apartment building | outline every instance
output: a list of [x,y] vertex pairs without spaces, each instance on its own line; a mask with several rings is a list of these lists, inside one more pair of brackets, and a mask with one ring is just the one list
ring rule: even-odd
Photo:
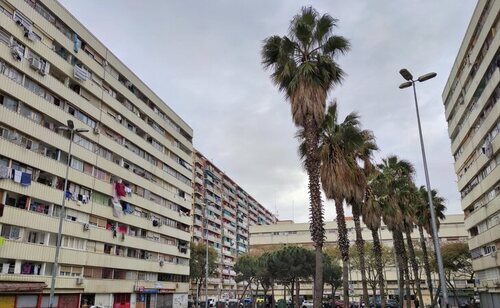
[[[277,249],[285,245],[298,245],[313,250],[313,245],[309,228],[309,223],[298,223],[288,220],[278,222],[272,225],[256,225],[250,227],[250,252],[257,254]],[[441,221],[439,233],[440,240],[442,244],[459,241],[466,241],[468,237],[464,225],[464,214],[447,215],[445,220]],[[384,266],[384,275],[388,297],[395,297],[398,293],[398,272],[394,262],[388,261]],[[362,296],[362,285],[360,272],[351,268],[349,272],[350,292],[355,301]],[[325,223],[326,237],[324,248],[336,247],[338,239],[338,230],[336,221],[330,221]],[[378,235],[382,244],[389,248],[393,246],[392,233],[383,224]],[[469,286],[469,292],[472,292],[473,285],[466,281],[471,277],[463,276],[457,276],[454,280],[456,288],[465,291]],[[300,286],[300,294],[307,297],[312,298],[313,282],[303,282]],[[348,236],[351,240],[351,245],[354,245],[355,233],[353,217],[346,217],[346,223],[348,231]],[[372,241],[372,232],[362,222],[362,236],[367,243]],[[426,283],[421,283],[424,301],[431,302]],[[368,284],[377,282],[372,266],[371,270],[367,270]],[[275,286],[275,296],[283,299],[283,285]],[[419,242],[420,237],[417,229],[412,234],[413,242]],[[436,287],[440,283],[437,273],[433,273],[433,283]],[[431,237],[425,233],[428,247],[433,246]],[[325,285],[325,295],[330,292],[331,286]],[[341,295],[342,290],[338,290],[336,294]],[[466,297],[466,292],[460,295]],[[464,297],[465,301],[470,298]],[[291,295],[287,294],[287,299]]]
[[[249,247],[249,227],[255,225],[265,225],[274,224],[277,219],[273,214],[259,203],[249,194],[201,153],[195,150],[194,155],[194,185],[193,220],[193,238],[194,242],[207,241],[219,254],[219,268],[216,275],[208,279],[208,291],[209,297],[222,299],[235,298],[239,290],[244,287],[243,283],[237,284],[234,279],[236,274],[233,268],[238,255],[247,252]],[[196,289],[193,284],[193,291]]]
[[[62,244],[56,281],[56,307],[88,307],[95,304],[105,307],[186,307],[189,287],[189,245],[192,220],[192,129],[61,5],[54,0],[0,0],[0,300],[0,307],[47,307],[51,273],[53,268],[59,216],[62,210],[62,201],[66,197]],[[58,130],[70,119],[75,127],[89,130],[75,134],[71,141],[67,131]],[[67,163],[69,167],[68,185],[63,187]]]
[[500,42],[500,22],[499,18],[500,2],[491,0],[479,0],[476,7],[442,95],[444,103],[449,136],[451,140],[451,147],[457,179],[458,190],[460,191],[462,208],[465,214],[465,227],[469,233],[469,245],[473,259],[473,264],[480,287],[481,300],[486,306],[493,301],[500,302],[500,258],[496,252],[500,247],[500,168],[496,167],[500,164],[500,136],[500,106],[498,102],[500,95],[500,52],[499,48]]

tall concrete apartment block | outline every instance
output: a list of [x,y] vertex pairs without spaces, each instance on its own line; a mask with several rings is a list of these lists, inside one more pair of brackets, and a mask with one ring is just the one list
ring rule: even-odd
[[[186,307],[189,287],[189,251],[192,199],[192,129],[63,7],[54,0],[0,0],[0,233],[0,307],[47,307],[50,282],[54,259],[59,217],[63,198],[67,199],[59,266],[56,270],[56,304],[60,307],[88,307],[93,304],[108,307]],[[76,134],[73,139],[72,156],[68,163],[69,134],[57,128],[65,124],[72,119],[76,128],[86,128],[89,132]],[[68,186],[64,187],[66,164],[70,165]]]
[[478,2],[443,93],[443,98],[451,145],[462,203],[462,208],[465,214],[465,226],[470,235],[469,244],[473,260],[473,266],[479,281],[478,287],[481,294],[481,303],[485,307],[493,307],[492,302],[500,303],[500,255],[496,253],[500,246],[500,172],[500,136],[500,106],[498,102],[500,95],[500,54],[499,50],[500,40],[500,22],[499,17],[500,1],[488,0],[480,0]]
[[277,219],[270,211],[265,208],[246,192],[228,176],[199,152],[195,150],[194,159],[194,183],[193,222],[193,238],[194,242],[207,241],[219,254],[219,267],[216,275],[208,279],[208,288],[209,296],[215,298],[235,298],[239,290],[244,286],[235,282],[236,273],[233,269],[237,256],[248,251],[249,247],[249,226],[256,225],[266,225],[275,223]]

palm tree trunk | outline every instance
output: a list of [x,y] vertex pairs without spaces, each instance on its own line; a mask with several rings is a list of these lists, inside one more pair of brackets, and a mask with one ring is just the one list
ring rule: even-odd
[[398,245],[400,249],[399,254],[401,255],[403,271],[404,275],[404,279],[402,279],[406,281],[406,295],[407,307],[411,307],[411,290],[410,286],[411,280],[410,281],[408,262],[408,257],[405,246],[404,242],[404,238],[402,232],[398,230],[399,231],[395,231],[397,240],[399,244]]
[[411,229],[407,226],[405,231],[406,235],[406,238],[408,247],[409,255],[414,277],[414,282],[416,289],[417,295],[421,306],[425,308],[425,305],[423,301],[422,293],[420,285],[420,280],[418,270],[418,266],[416,260],[415,252],[413,244],[411,237]]
[[426,275],[428,288],[431,300],[431,307],[435,307],[436,302],[435,304],[433,293],[432,279],[431,274],[429,258],[425,240],[423,227],[420,225],[418,226],[420,237],[420,242],[423,254],[424,263],[424,267]]
[[398,272],[398,279],[399,277],[398,285],[399,307],[401,308],[403,307],[404,295],[404,273],[403,260],[402,260],[400,243],[397,239],[397,231],[392,231],[392,235],[394,244],[394,250]]
[[[372,230],[373,244],[373,250],[376,260],[376,267],[378,278],[378,282],[380,290],[381,302],[381,308],[385,308],[386,304],[385,293],[384,281],[383,270],[382,252],[380,240],[378,232],[378,230]],[[375,291],[374,293],[374,299],[375,297]]]
[[320,176],[320,168],[318,148],[319,137],[318,126],[313,119],[312,115],[308,115],[304,127],[304,132],[306,148],[306,160],[305,164],[308,175],[308,183],[310,203],[310,212],[311,222],[310,227],[311,235],[315,248],[315,273],[313,298],[314,306],[319,308],[322,304],[323,288],[323,255],[322,250],[325,237],[323,210],[321,197]]
[[362,235],[360,220],[360,209],[358,204],[351,204],[352,208],[353,218],[355,226],[356,238],[356,244],[359,256],[360,268],[362,282],[363,300],[365,303],[365,305],[369,305],[368,298],[369,300],[368,294],[368,290],[366,274],[365,262],[365,258],[364,241]]
[[[335,204],[337,216],[337,224],[339,236],[338,241],[339,246],[341,254],[343,267],[343,299],[345,303],[349,303],[349,279],[348,275],[349,259],[349,241],[347,237],[347,231],[342,200],[336,199]],[[314,306],[317,307],[322,307],[320,306]]]

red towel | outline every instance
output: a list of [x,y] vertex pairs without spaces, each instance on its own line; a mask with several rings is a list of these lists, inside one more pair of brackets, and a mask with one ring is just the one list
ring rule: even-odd
[[118,228],[118,233],[127,233],[127,226],[123,225],[119,225]]
[[116,183],[115,189],[116,187],[116,193],[118,197],[122,197],[126,196],[125,187],[126,186],[122,183]]

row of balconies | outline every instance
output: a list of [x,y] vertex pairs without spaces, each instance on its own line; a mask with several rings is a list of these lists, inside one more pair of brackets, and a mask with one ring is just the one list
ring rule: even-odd
[[[65,220],[64,223],[64,235],[82,239],[92,240],[93,241],[144,250],[183,257],[187,257],[190,255],[180,253],[177,245],[159,245],[160,241],[153,240],[143,237],[130,235],[113,237],[111,231],[105,229],[91,226],[85,231],[84,224],[79,222]],[[4,210],[4,214],[2,223],[20,227],[32,230],[35,225],[37,230],[57,234],[58,229],[58,218],[48,216],[38,213],[7,206]],[[186,241],[190,241],[188,236]]]
[[[156,113],[144,102],[131,92],[111,74],[105,74],[103,67],[99,65],[96,61],[83,52],[77,54],[73,52],[73,47],[74,43],[57,30],[54,26],[42,17],[35,11],[25,5],[20,3],[18,8],[30,19],[41,28],[50,31],[50,35],[56,39],[58,43],[62,45],[72,56],[81,60],[86,66],[90,67],[94,74],[96,74],[101,78],[106,81],[136,106],[140,110],[158,123],[162,123],[164,128],[177,139],[186,144],[192,144],[180,132],[174,129],[169,125],[165,125],[165,120]],[[61,58],[48,46],[38,43],[32,43],[22,38],[24,34],[19,33],[18,39],[26,41],[27,45],[52,63],[57,64],[57,67],[61,67],[66,60]],[[121,62],[115,57],[111,53],[105,52],[107,60],[122,66]],[[101,97],[102,91],[93,94],[97,97]],[[84,85],[87,87],[94,82],[85,82]],[[184,153],[183,156],[189,157],[189,155],[179,150],[178,151]],[[155,96],[151,91],[150,96]],[[14,24],[10,20],[8,24]],[[58,57],[57,61],[53,59]],[[137,85],[141,82],[135,82]],[[189,158],[183,158],[189,161]],[[92,46],[95,48],[98,46]],[[18,30],[17,32],[22,32]]]
[[[157,194],[164,195],[169,199],[177,203],[181,204],[185,203],[187,207],[187,202],[169,194],[165,194],[165,190],[160,188],[143,178],[123,168],[120,168],[114,163],[96,155],[82,147],[75,147],[72,153],[77,157],[89,161],[97,162],[97,166],[106,170],[112,170],[112,173],[127,180],[133,178],[132,182],[137,183],[151,191]],[[12,111],[6,109],[0,113],[0,117],[4,123],[18,127],[22,122],[22,128],[38,139],[43,140],[47,140],[47,132],[51,137],[49,139],[60,143],[69,141],[61,136],[27,119]],[[14,156],[22,162],[39,169],[44,170],[49,170],[56,175],[60,177],[64,177],[64,173],[65,165],[59,162],[46,157],[41,154],[23,149],[19,149],[24,155]],[[100,185],[94,185],[94,180],[92,176],[78,172],[78,171],[71,169],[70,178],[74,174],[78,174],[77,179],[88,179],[88,183],[83,183],[80,181],[74,181],[89,187],[93,187],[97,190],[106,194],[112,189],[111,184],[100,181],[95,181],[95,183]],[[134,194],[130,200],[131,203],[149,205],[157,208],[152,211],[156,212],[163,211],[166,209],[151,201]],[[12,152],[16,148],[9,144],[4,140],[0,140],[1,143],[6,143],[6,147],[2,147],[4,151],[8,150],[4,155],[11,156]],[[49,164],[41,164],[42,160]],[[52,167],[47,169],[47,165]]]
[[[32,73],[26,60],[20,63],[13,63],[14,66],[40,83],[45,85],[47,87],[58,93],[58,95],[66,95],[66,98],[71,97],[70,101],[75,102],[81,101],[81,105],[85,104],[90,106],[85,106],[84,110],[89,114],[95,113],[98,119],[99,110],[87,102],[81,97],[55,79],[55,78],[49,75],[42,77]],[[155,153],[156,149],[140,137],[130,133],[128,129],[122,126],[109,116],[106,115],[105,117],[101,119],[104,124],[130,138],[134,143],[139,144],[150,153]],[[0,54],[4,57],[8,57],[9,52],[6,46],[2,45],[0,48]],[[170,166],[175,166],[178,164],[168,156],[163,154],[162,159],[169,162]],[[178,169],[182,173],[187,177],[191,177],[191,173],[183,167]],[[93,134],[86,134],[86,137],[94,142],[98,142],[98,140]],[[149,170],[150,165],[145,161],[140,160],[138,163]],[[154,169],[156,176],[163,177],[164,175],[164,171]],[[40,109],[35,107],[35,109],[42,110],[46,113],[48,112],[46,107],[50,105],[45,102],[44,104],[44,108]],[[123,152],[122,148],[118,153],[129,155],[135,159],[134,155],[131,153]],[[24,100],[27,104],[32,105],[37,103],[25,98]],[[15,93],[10,93],[15,96],[19,96],[19,92]],[[67,119],[69,115],[65,115],[64,118]],[[35,96],[37,101],[41,99]],[[52,106],[53,109],[58,107]],[[21,91],[28,91],[24,89]]]

